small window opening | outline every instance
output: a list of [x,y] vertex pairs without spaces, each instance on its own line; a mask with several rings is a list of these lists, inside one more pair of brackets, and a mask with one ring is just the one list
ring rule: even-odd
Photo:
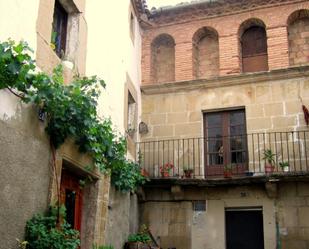
[[206,210],[206,202],[205,200],[202,200],[198,201],[193,201],[193,211],[200,212],[205,212]]
[[133,97],[129,91],[128,94],[128,120],[127,131],[130,136],[133,137],[136,131],[136,103]]
[[55,52],[58,56],[59,58],[63,58],[65,54],[66,47],[67,31],[68,18],[68,14],[66,11],[59,2],[60,1],[56,0],[55,3],[53,21],[52,27],[51,44]]

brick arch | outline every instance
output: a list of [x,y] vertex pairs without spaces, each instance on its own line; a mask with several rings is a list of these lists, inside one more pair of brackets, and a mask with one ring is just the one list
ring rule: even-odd
[[256,26],[261,27],[265,29],[266,29],[266,26],[264,21],[259,18],[251,18],[246,20],[241,23],[238,29],[238,35],[240,39],[241,37],[245,31],[251,27]]
[[241,67],[243,72],[251,72],[268,71],[268,62],[267,41],[266,26],[264,22],[260,19],[256,18],[250,18],[242,23],[239,28],[238,32],[239,42],[239,54]]
[[309,9],[302,9],[292,12],[287,20],[288,32],[289,54],[289,62],[290,66],[304,65],[309,63]]
[[170,35],[165,33],[159,35],[154,38],[151,44],[151,81],[155,83],[166,82],[170,82],[175,81],[175,39]]
[[195,32],[192,39],[192,52],[193,74],[193,78],[206,78],[219,75],[219,47],[218,32],[214,28],[208,27],[202,27]]

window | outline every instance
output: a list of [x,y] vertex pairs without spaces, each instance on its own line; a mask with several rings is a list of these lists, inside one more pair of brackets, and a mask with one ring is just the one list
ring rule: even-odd
[[127,128],[127,132],[130,137],[133,137],[136,131],[136,111],[136,103],[131,93],[129,91],[128,94],[128,111],[127,118],[128,116]]
[[247,28],[242,35],[241,40],[242,56],[242,60],[243,72],[249,72],[268,71],[268,64],[267,47],[267,43],[266,32],[264,27],[256,26],[252,26]]
[[221,175],[225,166],[232,164],[235,166],[236,173],[242,173],[246,170],[247,156],[246,124],[245,121],[245,111],[243,110],[237,110],[217,112],[207,113],[204,114],[204,124],[205,146],[206,170],[206,175],[210,176],[213,175]]
[[61,4],[56,0],[55,3],[53,21],[52,28],[51,43],[58,57],[63,58],[66,50],[67,29],[68,19],[68,14]]

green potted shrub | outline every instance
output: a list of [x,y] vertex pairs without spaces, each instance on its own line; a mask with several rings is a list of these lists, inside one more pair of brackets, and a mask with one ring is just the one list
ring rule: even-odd
[[289,172],[289,168],[290,166],[288,161],[282,161],[284,162],[280,162],[279,165],[283,171],[284,172]]
[[146,225],[142,225],[139,232],[135,234],[130,234],[128,238],[128,241],[125,246],[126,249],[148,249],[152,248],[150,246],[151,238],[148,232],[148,229]]
[[268,173],[272,173],[274,171],[275,165],[274,167],[275,162],[275,158],[276,154],[273,153],[271,149],[266,149],[266,151],[265,149],[263,153],[264,155],[263,160],[265,160],[265,172]]

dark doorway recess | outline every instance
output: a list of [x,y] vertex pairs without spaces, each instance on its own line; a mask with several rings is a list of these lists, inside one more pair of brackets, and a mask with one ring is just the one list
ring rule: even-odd
[[254,209],[226,209],[225,213],[226,231],[226,249],[264,249],[263,224],[263,216],[261,207]]
[[61,194],[61,204],[65,205],[66,209],[66,218],[67,222],[71,225],[71,227],[81,232],[82,203],[83,195],[82,190],[79,183],[80,179],[78,176],[71,172],[66,169],[62,170],[61,182],[61,186],[60,190]]

